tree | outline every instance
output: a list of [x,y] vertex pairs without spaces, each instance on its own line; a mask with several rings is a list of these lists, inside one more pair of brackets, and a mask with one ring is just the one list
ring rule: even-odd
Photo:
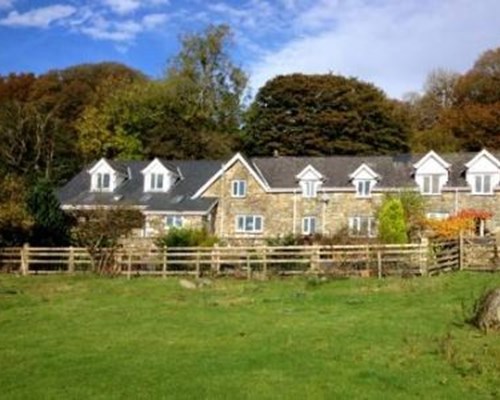
[[63,246],[69,244],[69,226],[70,222],[68,216],[61,210],[59,202],[54,193],[54,189],[50,181],[43,179],[36,183],[28,195],[27,200],[27,207],[33,218],[33,225],[31,234],[30,243],[43,246]]
[[396,104],[387,99],[383,92],[373,85],[356,79],[333,75],[313,75],[293,74],[284,76],[279,76],[267,82],[259,91],[248,111],[244,131],[245,152],[252,155],[271,155],[276,151],[285,155],[297,155],[368,154],[387,154],[407,151],[408,125]]
[[388,196],[384,200],[378,212],[378,237],[383,243],[396,244],[408,243],[407,229],[403,205],[400,198]]
[[120,239],[124,238],[131,234],[134,229],[139,229],[143,227],[144,217],[140,210],[128,207],[100,207],[90,210],[75,211],[72,216],[77,221],[71,232],[72,237],[76,244],[87,248],[92,260],[94,272],[102,274],[114,274],[118,272],[116,268],[115,255],[120,243]]
[[0,246],[6,246],[19,245],[28,241],[31,228],[33,224],[33,219],[26,206],[25,199],[26,192],[23,180],[19,177],[12,175],[8,175],[0,178],[0,186],[3,190],[0,190]]
[[180,100],[187,106],[184,116],[194,116],[211,121],[216,131],[236,134],[241,123],[242,107],[242,102],[248,79],[245,73],[233,63],[228,53],[228,48],[231,42],[232,35],[230,29],[227,25],[211,25],[201,34],[189,34],[181,37],[181,50],[170,62],[167,72],[166,79],[176,86]]

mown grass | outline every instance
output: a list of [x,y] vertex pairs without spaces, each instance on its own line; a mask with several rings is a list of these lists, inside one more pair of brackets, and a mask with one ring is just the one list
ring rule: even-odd
[[319,399],[324,398],[389,399],[491,399],[500,397],[500,334],[484,334],[463,323],[465,311],[485,288],[500,284],[500,275],[461,273],[431,278],[373,280],[354,279],[323,282],[293,279],[258,282],[218,280],[212,286],[193,291],[181,288],[176,279],[112,279],[93,277],[32,277],[0,276],[0,397],[7,399],[136,399],[164,398],[187,399]]

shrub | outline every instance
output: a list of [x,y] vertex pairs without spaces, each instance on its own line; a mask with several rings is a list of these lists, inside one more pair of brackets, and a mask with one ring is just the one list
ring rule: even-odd
[[156,245],[159,247],[195,247],[199,246],[204,247],[211,247],[218,242],[217,237],[211,234],[205,229],[179,228],[171,228],[168,233],[160,237],[156,241]]
[[394,197],[386,197],[383,202],[378,212],[378,219],[379,223],[378,230],[378,238],[384,243],[389,243],[400,244],[407,243],[408,241],[407,229],[403,205],[400,198]]

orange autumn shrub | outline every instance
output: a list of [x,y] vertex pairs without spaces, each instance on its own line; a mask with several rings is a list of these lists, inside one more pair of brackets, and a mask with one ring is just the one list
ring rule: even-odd
[[477,220],[486,220],[492,217],[493,214],[489,211],[472,209],[464,209],[445,219],[441,220],[437,220],[427,219],[427,225],[436,236],[448,238],[453,238],[459,236],[460,232],[471,233],[475,230]]

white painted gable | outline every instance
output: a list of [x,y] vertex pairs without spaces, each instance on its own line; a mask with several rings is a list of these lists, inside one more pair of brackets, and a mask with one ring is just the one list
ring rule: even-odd
[[321,180],[324,176],[312,166],[310,165],[309,165],[303,169],[297,176],[296,174],[296,178],[300,180]]
[[423,192],[424,181],[424,177],[430,175],[438,175],[439,188],[438,192],[440,193],[442,188],[448,181],[449,177],[449,173],[448,169],[451,165],[441,158],[438,154],[433,151],[431,151],[424,156],[424,157],[414,164],[415,169],[415,180],[417,184]]
[[[105,158],[102,158],[88,171],[91,176],[91,184],[90,191],[103,191],[112,192],[127,178],[117,171],[109,164]],[[110,178],[110,185],[109,189],[98,188],[98,179],[99,175],[104,176],[102,175],[109,174]]]
[[[167,168],[163,164],[159,159],[155,158],[148,166],[141,171],[144,177],[144,192],[167,192],[175,182],[175,181],[178,176],[173,172]],[[152,178],[153,174],[157,176],[162,174],[163,178],[162,188],[160,189],[152,187]]]
[[375,180],[379,178],[379,175],[371,169],[368,165],[363,163],[363,164],[358,167],[351,175],[350,173],[350,178],[353,180]]
[[495,188],[499,185],[500,179],[500,163],[497,158],[490,153],[486,150],[482,150],[471,160],[467,163],[465,165],[467,169],[466,176],[466,180],[471,188],[475,189],[474,188],[476,176],[481,175],[491,175],[491,187]]

